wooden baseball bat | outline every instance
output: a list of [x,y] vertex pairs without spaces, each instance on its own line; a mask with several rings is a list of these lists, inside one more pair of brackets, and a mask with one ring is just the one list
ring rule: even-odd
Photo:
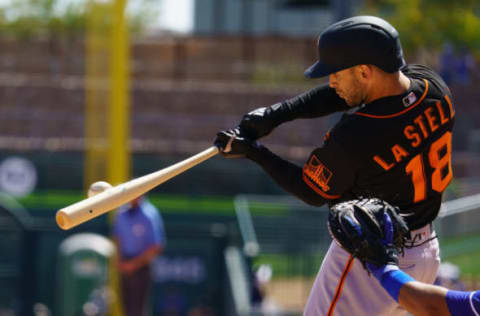
[[56,212],[56,221],[59,227],[65,230],[69,229],[114,209],[138,197],[157,186],[195,166],[219,153],[218,147],[213,146],[189,158],[168,167],[118,185],[108,189],[101,193],[61,209]]

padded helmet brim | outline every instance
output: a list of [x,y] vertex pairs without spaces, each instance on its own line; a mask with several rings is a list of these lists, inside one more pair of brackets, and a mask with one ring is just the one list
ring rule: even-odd
[[308,78],[320,78],[332,74],[341,70],[345,69],[346,68],[338,67],[333,67],[320,61],[318,61],[312,65],[307,69],[304,72],[304,76]]

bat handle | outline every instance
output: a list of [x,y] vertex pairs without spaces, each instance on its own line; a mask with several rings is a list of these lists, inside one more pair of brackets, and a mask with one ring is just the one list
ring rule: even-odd
[[201,152],[194,156],[194,157],[199,156],[201,156],[205,158],[204,160],[206,160],[216,155],[221,152],[220,151],[219,148],[215,146],[212,146],[207,149]]

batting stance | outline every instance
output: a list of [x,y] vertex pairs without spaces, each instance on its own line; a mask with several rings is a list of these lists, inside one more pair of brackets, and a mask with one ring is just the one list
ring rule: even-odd
[[[374,196],[399,206],[410,230],[409,245],[399,263],[400,267],[422,282],[433,283],[439,264],[439,247],[431,224],[440,210],[442,194],[452,179],[451,157],[452,145],[452,130],[455,114],[450,91],[441,78],[426,66],[405,64],[398,33],[389,23],[377,17],[358,16],[337,22],[323,31],[318,40],[319,60],[306,71],[305,75],[310,78],[329,76],[329,84],[321,85],[293,98],[246,114],[237,128],[218,133],[215,142],[225,157],[245,157],[257,163],[284,189],[307,203],[319,206],[357,198]],[[350,254],[333,242],[325,257],[304,310],[304,316],[352,315],[352,310],[357,315],[405,315],[406,311],[398,305]],[[312,152],[302,168],[279,157],[254,140],[266,135],[282,123],[299,118],[315,118],[339,111],[347,111],[325,137],[323,144]]]
[[398,264],[399,251],[403,250],[404,233],[406,228],[402,219],[398,216],[397,209],[383,201],[372,199],[354,200],[337,204],[331,208],[328,224],[333,238],[346,250],[363,263],[367,270],[375,277],[390,296],[413,315],[436,316],[480,316],[480,291],[470,292],[454,291],[438,286],[418,282],[409,275],[399,269]]

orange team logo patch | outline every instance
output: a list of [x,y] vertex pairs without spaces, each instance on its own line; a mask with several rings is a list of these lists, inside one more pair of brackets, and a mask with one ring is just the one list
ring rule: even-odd
[[332,172],[326,167],[321,162],[314,154],[309,161],[304,167],[303,171],[306,176],[317,185],[324,191],[330,190],[328,183],[332,176]]

